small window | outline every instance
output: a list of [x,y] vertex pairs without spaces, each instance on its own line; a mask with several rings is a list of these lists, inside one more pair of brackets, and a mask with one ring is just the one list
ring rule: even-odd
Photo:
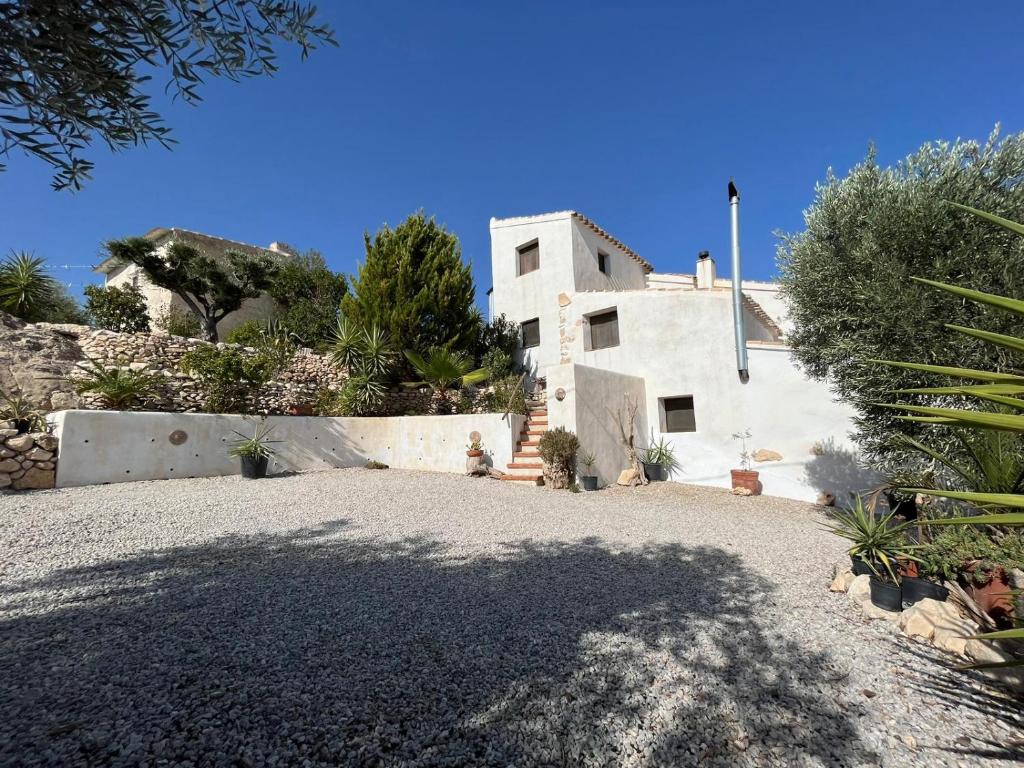
[[609,275],[608,254],[598,251],[597,256],[598,268],[601,273]]
[[661,412],[662,419],[661,432],[696,432],[694,404],[693,396],[681,396],[677,397],[663,398]]
[[539,324],[539,318],[521,323],[522,339],[522,344],[523,348],[537,347],[540,343]]
[[539,269],[539,240],[534,242],[517,248],[518,260],[518,272],[520,276]]
[[590,330],[590,349],[594,350],[619,346],[619,335],[617,309],[612,310],[592,315],[588,318]]

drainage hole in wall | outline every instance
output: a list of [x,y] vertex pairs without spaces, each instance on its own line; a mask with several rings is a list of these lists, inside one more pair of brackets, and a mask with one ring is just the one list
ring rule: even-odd
[[318,436],[314,436],[314,440],[318,440]]
[[85,443],[89,443],[89,441],[90,440],[86,439],[82,441]]
[[126,470],[126,474],[130,474],[130,470]]
[[194,454],[194,456],[198,458],[199,456],[198,452],[197,454]]
[[172,472],[175,470],[172,468],[171,467],[169,471]]
[[155,438],[151,438],[151,442],[155,442]]

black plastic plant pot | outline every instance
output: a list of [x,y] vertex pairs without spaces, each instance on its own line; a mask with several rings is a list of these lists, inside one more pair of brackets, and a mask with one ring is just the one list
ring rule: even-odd
[[942,585],[925,579],[914,577],[903,577],[902,582],[902,601],[904,606],[908,606],[927,598],[943,602],[949,597],[949,590]]
[[872,576],[870,580],[870,597],[872,602],[875,606],[888,611],[899,612],[902,610],[902,590],[900,585],[891,583],[884,582]]
[[581,476],[581,484],[584,491],[597,491],[598,478],[595,476]]
[[851,569],[855,576],[866,575],[871,575],[872,571],[869,565],[865,561],[860,558],[855,556],[851,556]]
[[642,462],[645,475],[649,481],[653,482],[660,481],[665,481],[667,478],[667,473],[665,469],[662,465],[655,463]]
[[242,477],[248,479],[260,479],[266,476],[268,464],[268,457],[265,456],[261,457],[240,456]]

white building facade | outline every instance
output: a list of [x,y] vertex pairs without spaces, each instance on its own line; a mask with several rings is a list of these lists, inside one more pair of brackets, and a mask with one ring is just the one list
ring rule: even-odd
[[672,446],[681,468],[672,478],[681,482],[730,487],[730,470],[739,467],[740,444],[731,435],[750,429],[749,451],[764,449],[782,455],[782,460],[755,462],[765,494],[813,501],[823,490],[839,495],[865,487],[872,480],[857,465],[850,433],[853,410],[835,400],[825,384],[809,379],[798,369],[785,342],[786,310],[776,284],[748,281],[742,283],[750,379],[741,382],[736,365],[731,282],[716,278],[714,260],[702,254],[694,275],[659,274],[641,257],[580,213],[568,211],[527,217],[491,220],[492,274],[491,312],[521,324],[522,362],[536,378],[546,378],[549,424],[575,431],[584,449],[597,455],[595,470],[601,484],[613,483],[627,464],[614,414],[628,394],[641,404],[637,427],[638,446],[644,447],[663,438]]

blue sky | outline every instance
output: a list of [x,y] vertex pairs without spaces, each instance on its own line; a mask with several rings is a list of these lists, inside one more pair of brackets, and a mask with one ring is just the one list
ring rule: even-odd
[[[422,208],[460,235],[465,258],[472,260],[480,301],[490,284],[489,218],[571,209],[582,211],[664,271],[692,271],[697,251],[708,248],[727,272],[728,235],[727,180],[734,175],[743,197],[743,242],[746,277],[769,278],[774,274],[775,229],[795,230],[828,166],[843,174],[876,142],[881,162],[895,162],[929,139],[985,138],[998,121],[1006,133],[1024,129],[1024,108],[1019,97],[1021,9],[1005,4],[996,15],[975,13],[963,2],[756,3],[466,2],[320,2],[342,45],[317,52],[303,63],[292,49],[281,49],[281,72],[272,79],[207,83],[199,108],[157,101],[180,143],[171,152],[155,146],[113,154],[95,146],[96,178],[77,194],[51,192],[47,166],[15,154],[0,179],[0,249],[32,250],[56,265],[96,263],[102,241],[162,226],[178,226],[263,245],[277,239],[323,252],[335,269],[352,273],[363,254],[362,233]],[[56,270],[77,292],[90,277],[86,270]]]

